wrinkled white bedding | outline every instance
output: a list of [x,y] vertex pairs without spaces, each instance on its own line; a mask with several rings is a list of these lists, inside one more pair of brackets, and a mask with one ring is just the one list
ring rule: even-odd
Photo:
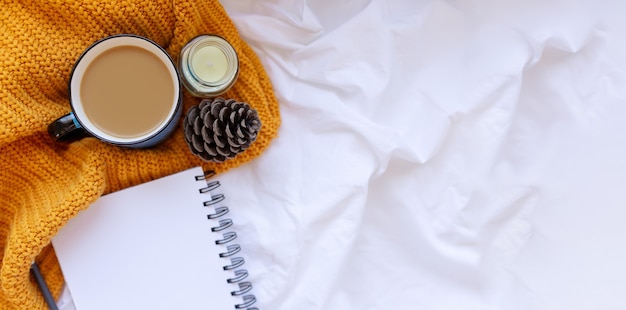
[[231,205],[238,226],[260,309],[622,309],[626,308],[626,161],[626,39],[625,1],[547,1],[275,0],[222,1],[243,36],[258,53],[271,78],[281,105],[283,123],[278,137],[261,157],[222,176],[240,181]]

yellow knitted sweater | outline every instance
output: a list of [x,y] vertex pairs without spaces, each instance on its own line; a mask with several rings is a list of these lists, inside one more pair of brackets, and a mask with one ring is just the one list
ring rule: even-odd
[[[71,1],[55,0],[0,0],[0,250],[0,309],[46,309],[45,303],[29,273],[30,262],[37,261],[55,297],[59,296],[63,280],[50,240],[67,221],[103,194],[141,183],[198,165],[220,172],[249,161],[262,152],[276,135],[280,122],[279,110],[269,79],[254,52],[239,36],[235,27],[217,0],[77,0]],[[180,124],[176,131],[167,141],[152,149],[126,149],[109,145],[90,137],[70,144],[54,143],[46,131],[47,125],[56,118],[70,111],[67,84],[73,63],[85,48],[98,39],[118,33],[133,33],[150,38],[165,48],[175,60],[186,41],[200,34],[208,33],[219,34],[233,44],[240,57],[240,75],[235,85],[224,97],[245,101],[258,111],[263,127],[257,139],[248,150],[222,164],[204,163],[187,149]],[[184,112],[200,100],[184,93]]]

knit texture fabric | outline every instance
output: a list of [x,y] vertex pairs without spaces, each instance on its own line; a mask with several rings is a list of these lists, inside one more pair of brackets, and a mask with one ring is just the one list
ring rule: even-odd
[[[259,60],[252,50],[239,36],[235,27],[218,1],[135,0],[69,1],[0,0],[0,250],[0,309],[46,309],[46,305],[29,271],[32,261],[37,262],[54,296],[58,297],[62,288],[63,278],[53,249],[50,245],[51,239],[66,222],[102,195],[199,165],[206,170],[214,170],[219,173],[247,162],[262,153],[276,135],[280,122],[278,105],[269,80]],[[156,147],[148,149],[129,149],[112,146],[92,138],[86,138],[69,144],[54,142],[46,131],[47,125],[55,119],[69,112],[68,83],[71,69],[78,56],[92,43],[107,36],[121,33],[130,33],[144,36],[163,46],[175,60],[186,42],[198,35],[210,33],[222,36],[234,46],[240,58],[240,75],[234,87],[222,96],[249,103],[258,113],[263,125],[256,141],[246,151],[223,163],[204,162],[190,152],[185,142],[181,124],[170,138]],[[200,100],[184,91],[183,114]]]

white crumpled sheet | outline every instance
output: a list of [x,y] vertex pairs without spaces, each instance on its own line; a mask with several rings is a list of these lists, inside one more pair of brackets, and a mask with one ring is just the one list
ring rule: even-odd
[[223,176],[240,181],[234,211],[259,307],[265,309],[626,309],[626,97],[626,1],[533,1],[291,0],[223,0],[224,5],[243,36],[257,52],[271,78],[280,103],[283,122],[278,137],[260,158]]

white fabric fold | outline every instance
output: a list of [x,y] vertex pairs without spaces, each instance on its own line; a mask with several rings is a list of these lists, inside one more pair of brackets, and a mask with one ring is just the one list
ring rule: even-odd
[[265,309],[618,309],[626,305],[620,293],[626,286],[622,240],[626,203],[621,184],[625,176],[625,64],[624,23],[618,13],[623,6],[614,2],[434,1],[353,1],[349,2],[280,0],[271,2],[223,1],[241,32],[259,54],[269,73],[282,106],[283,120],[279,138],[261,158],[236,173],[252,177],[249,190],[257,193],[248,226],[265,227],[248,246],[262,258],[251,263],[259,275],[255,280]]
[[269,1],[222,1],[244,38],[255,50],[268,71],[280,103],[283,122],[278,137],[260,158],[222,177],[239,180],[236,197],[243,205],[230,207],[238,215],[241,240],[260,309],[623,309],[626,303],[621,294],[626,288],[625,248],[626,192],[622,189],[626,174],[626,22],[621,15],[626,4],[615,1],[423,1],[383,0],[331,1],[279,0]]

